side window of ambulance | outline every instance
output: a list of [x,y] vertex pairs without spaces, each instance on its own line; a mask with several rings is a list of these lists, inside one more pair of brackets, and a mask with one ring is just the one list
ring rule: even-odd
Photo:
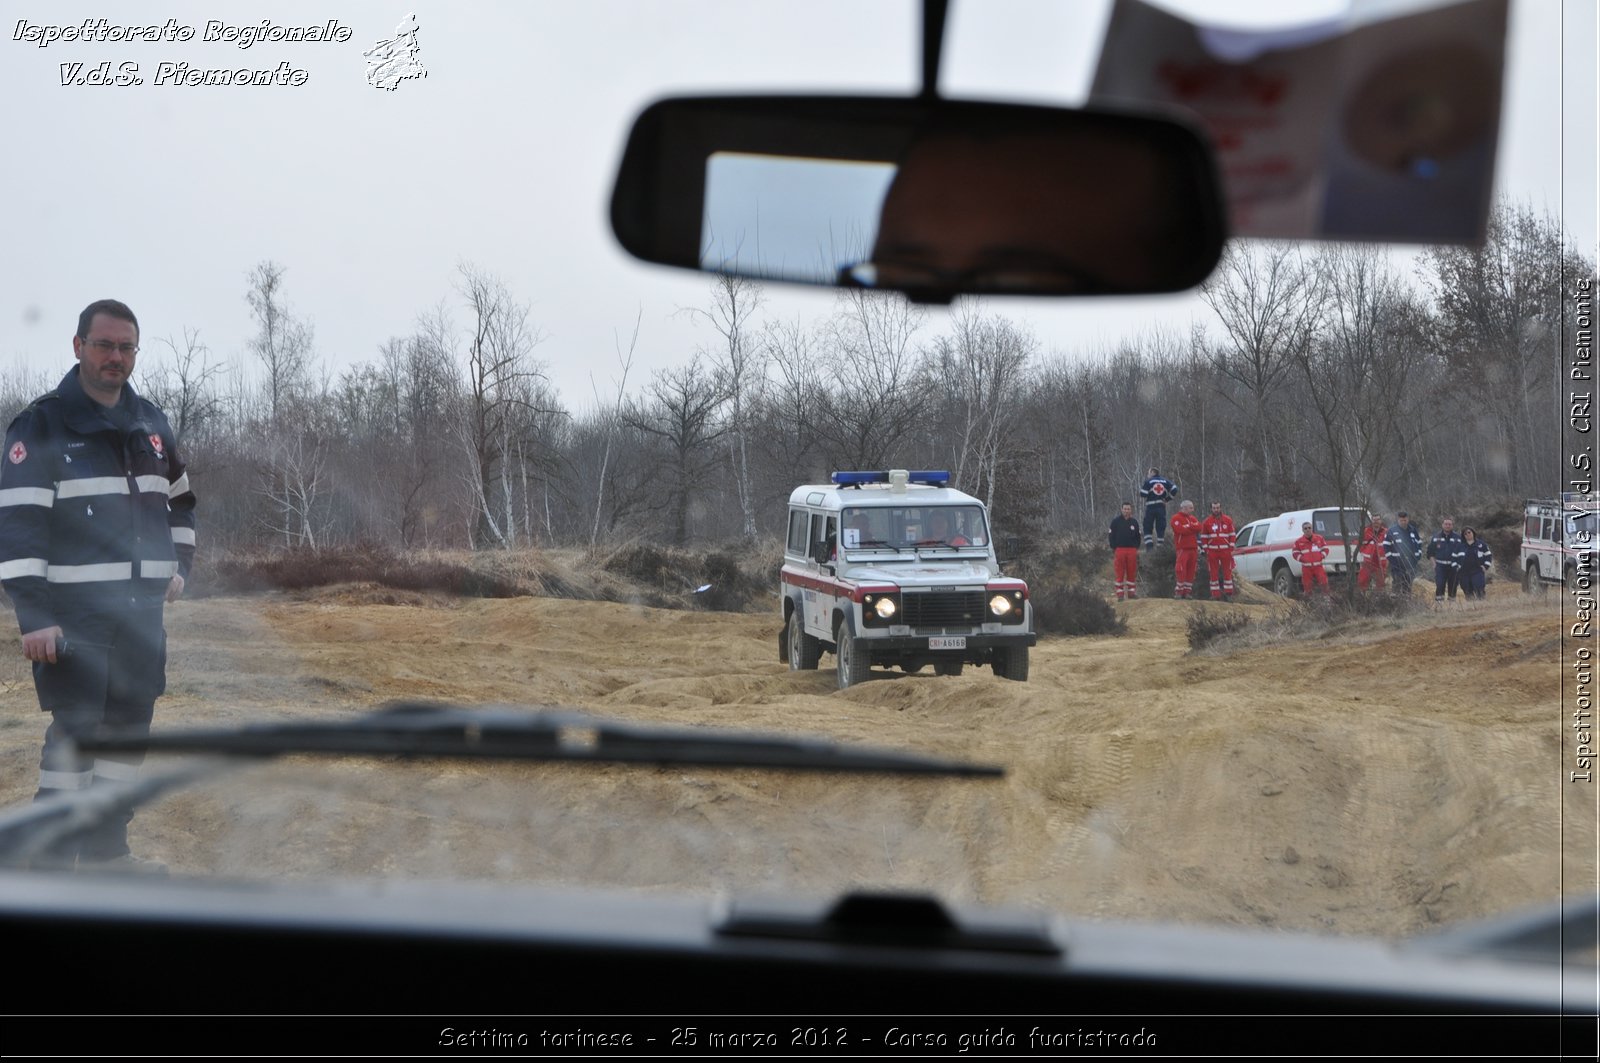
[[831,519],[819,514],[811,514],[810,519],[810,543],[814,544],[828,541],[832,538]]
[[808,516],[803,510],[793,509],[790,512],[787,547],[789,553],[803,556],[807,554],[807,542]]

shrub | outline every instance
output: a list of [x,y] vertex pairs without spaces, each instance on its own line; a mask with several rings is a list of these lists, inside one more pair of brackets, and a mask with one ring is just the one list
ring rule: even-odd
[[1110,554],[1103,545],[1074,541],[1061,541],[1037,547],[1009,568],[1028,583],[1037,632],[1071,635],[1124,634],[1127,627],[1104,598],[1110,589]]
[[1038,583],[1029,582],[1036,630],[1041,633],[1075,636],[1088,635],[1121,635],[1126,633],[1126,624],[1102,595],[1079,586],[1065,586],[1049,580]]
[[460,562],[399,554],[382,545],[366,543],[319,551],[299,549],[270,554],[227,555],[216,559],[205,571],[205,579],[196,581],[196,593],[246,593],[273,590],[299,590],[344,583],[369,583],[408,591],[435,591],[459,596],[500,598],[526,595],[530,590],[516,580]]
[[[694,602],[700,608],[715,611],[742,612],[771,592],[778,582],[775,573],[769,582],[760,574],[753,575],[741,569],[738,555],[728,552],[718,551],[707,554],[700,564],[701,585],[708,585],[708,590],[694,595]],[[756,567],[763,570],[767,567],[758,563]]]
[[1238,634],[1251,624],[1247,615],[1233,611],[1214,611],[1201,607],[1190,616],[1187,622],[1187,638],[1191,650],[1200,650],[1223,638]]

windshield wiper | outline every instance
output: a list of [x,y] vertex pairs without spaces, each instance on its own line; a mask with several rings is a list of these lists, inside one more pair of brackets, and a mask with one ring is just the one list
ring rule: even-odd
[[879,539],[862,539],[854,546],[845,547],[846,551],[859,550],[868,550],[889,549],[900,553],[904,547]]
[[86,752],[208,753],[262,758],[290,754],[383,755],[622,763],[979,776],[1003,776],[1003,768],[898,751],[846,746],[827,740],[701,729],[646,726],[545,707],[534,711],[505,705],[473,709],[437,703],[401,702],[353,719],[255,724],[236,728],[166,731],[131,737],[103,730],[79,743]]
[[213,758],[135,780],[74,791],[62,791],[45,800],[0,812],[0,867],[24,866],[33,861],[43,861],[36,866],[48,868],[60,863],[49,855],[54,846],[87,832],[119,815],[126,815],[161,796],[228,769],[231,763]]

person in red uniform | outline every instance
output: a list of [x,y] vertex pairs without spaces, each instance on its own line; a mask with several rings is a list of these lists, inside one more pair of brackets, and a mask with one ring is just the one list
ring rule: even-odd
[[1120,514],[1111,521],[1109,532],[1109,544],[1114,553],[1115,598],[1119,601],[1136,598],[1137,566],[1141,541],[1141,529],[1138,521],[1133,514],[1132,502],[1124,502]]
[[1201,523],[1198,537],[1200,548],[1206,552],[1211,579],[1212,598],[1231,600],[1235,595],[1233,553],[1236,531],[1232,519],[1222,511],[1222,503],[1215,501],[1211,503],[1211,514]]
[[949,515],[941,510],[933,510],[929,518],[930,529],[928,539],[954,547],[962,547],[971,545],[969,540],[953,528]]
[[1174,596],[1179,599],[1191,599],[1197,566],[1198,537],[1201,521],[1194,515],[1194,502],[1185,499],[1170,522],[1176,555]]
[[1328,544],[1323,537],[1315,533],[1309,521],[1302,524],[1303,535],[1296,540],[1291,549],[1292,557],[1302,565],[1302,588],[1308,598],[1311,594],[1314,586],[1319,587],[1325,595],[1329,593],[1329,582],[1323,564],[1329,553]]
[[1365,591],[1371,582],[1379,592],[1384,592],[1387,570],[1387,526],[1382,516],[1374,514],[1368,528],[1363,530],[1359,549],[1361,560],[1358,576],[1358,588]]

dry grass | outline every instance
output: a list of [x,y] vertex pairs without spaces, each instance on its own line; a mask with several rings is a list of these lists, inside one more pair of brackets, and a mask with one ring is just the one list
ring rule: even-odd
[[1492,624],[1558,612],[1559,596],[1528,596],[1512,592],[1499,594],[1479,603],[1458,602],[1438,608],[1429,598],[1421,595],[1405,598],[1382,595],[1294,600],[1263,615],[1252,615],[1247,625],[1220,618],[1203,623],[1197,644],[1194,620],[1190,624],[1191,652],[1201,655],[1227,655],[1296,642],[1324,640],[1353,645],[1385,638],[1395,633],[1427,628]]
[[203,555],[190,583],[191,597],[270,592],[335,592],[375,604],[419,604],[435,595],[457,598],[538,597],[631,603],[656,607],[737,612],[768,609],[776,587],[777,555],[770,543],[753,548],[688,550],[635,542],[604,550],[400,551],[369,544],[318,551],[299,550]]

